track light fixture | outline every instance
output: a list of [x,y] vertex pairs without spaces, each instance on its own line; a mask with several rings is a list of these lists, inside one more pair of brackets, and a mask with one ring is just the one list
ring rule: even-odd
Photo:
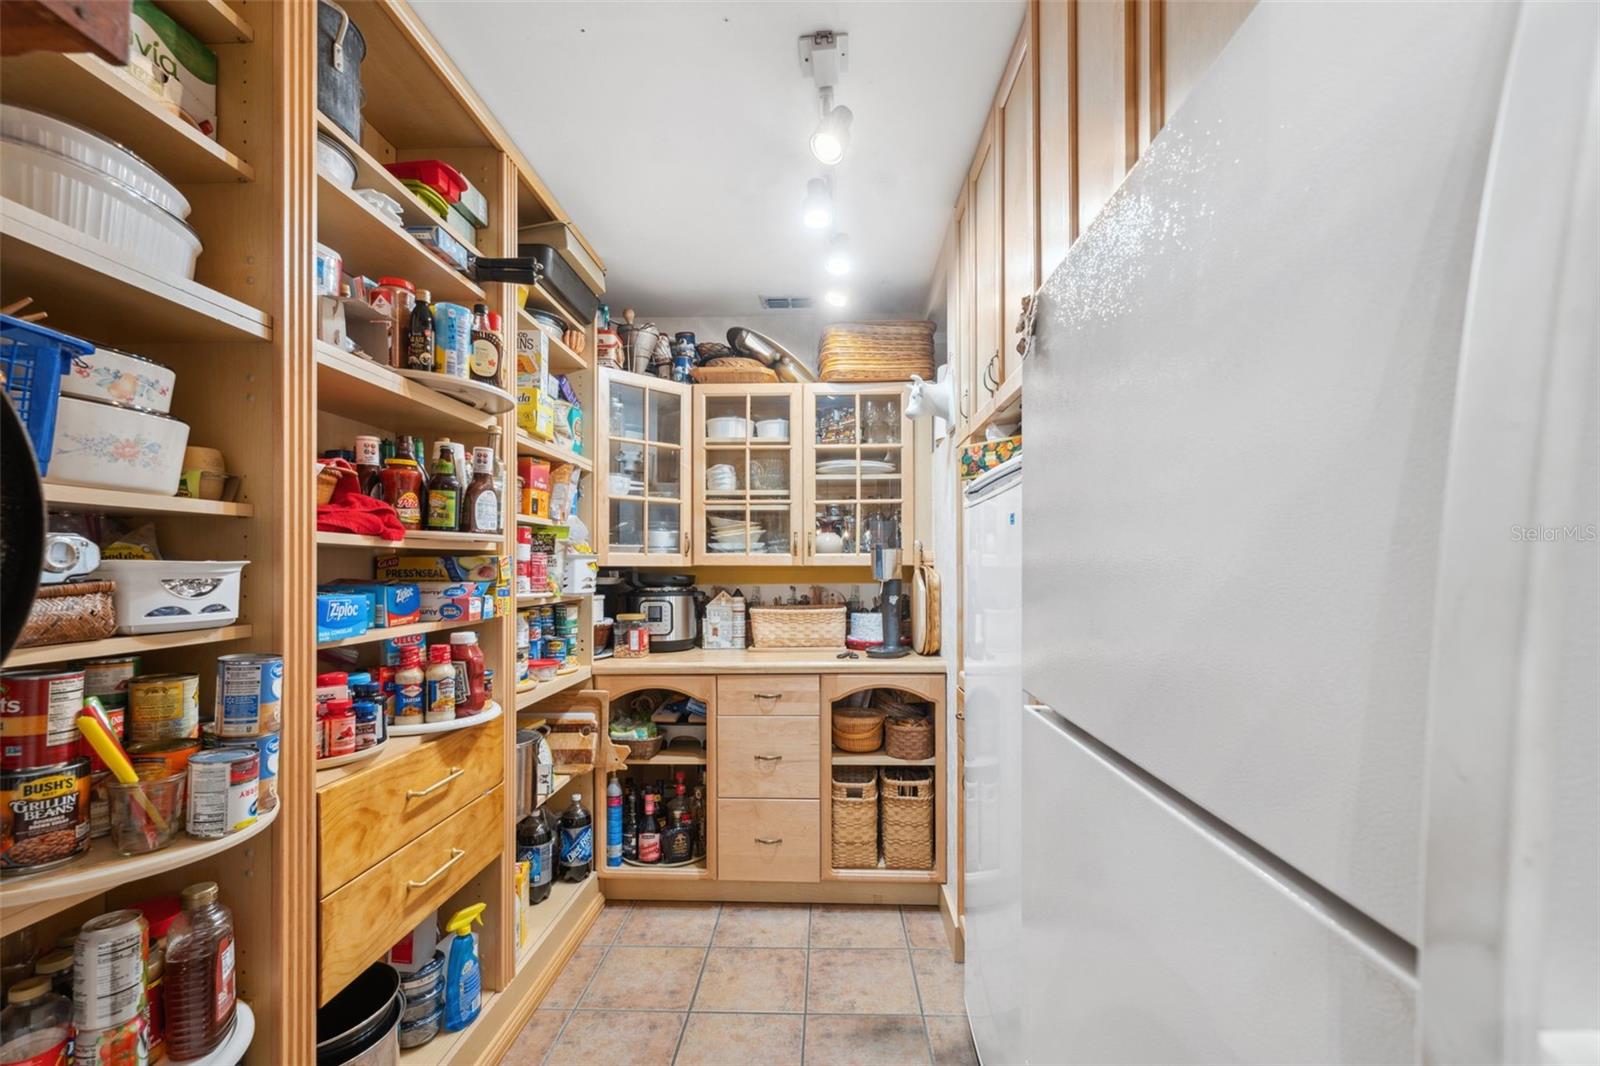
[[834,166],[841,162],[848,147],[850,126],[853,116],[848,107],[834,105],[834,89],[848,64],[848,34],[824,30],[799,37],[799,58],[803,73],[813,79],[818,91],[820,119],[810,139],[810,150],[818,162],[826,166]]
[[842,161],[849,142],[849,130],[853,116],[849,107],[832,105],[833,92],[831,88],[822,88],[820,92],[821,117],[810,139],[810,150],[819,163],[832,167]]

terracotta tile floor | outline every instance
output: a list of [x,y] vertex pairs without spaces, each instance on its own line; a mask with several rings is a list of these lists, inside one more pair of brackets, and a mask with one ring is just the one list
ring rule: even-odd
[[977,1065],[962,1000],[962,966],[952,961],[936,908],[754,904],[640,903],[608,905],[500,1066],[570,1063],[653,1066],[745,1066],[757,1062],[774,1066]]

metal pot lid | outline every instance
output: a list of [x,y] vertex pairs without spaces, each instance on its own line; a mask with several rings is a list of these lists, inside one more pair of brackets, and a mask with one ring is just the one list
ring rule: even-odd
[[174,416],[153,410],[134,404],[82,396],[63,392],[59,397],[58,404],[70,401],[118,408],[156,418],[177,422]]

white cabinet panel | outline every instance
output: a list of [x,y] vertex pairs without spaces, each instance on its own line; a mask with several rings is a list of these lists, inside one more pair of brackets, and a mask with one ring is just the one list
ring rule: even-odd
[[1023,1061],[1036,1064],[1191,1063],[1409,1063],[1414,1055],[1415,983],[1407,973],[1308,895],[1295,889],[1085,747],[1046,712],[1029,708],[1022,719],[1025,837],[1021,984],[1027,1023]]
[[1258,7],[1045,288],[1037,352],[1025,369],[1030,410],[1050,413],[1027,424],[1028,452],[1049,458],[1031,468],[1024,552],[1024,686],[1094,736],[1413,943],[1418,936],[1422,748],[1439,516],[1466,287],[1484,170],[1515,11],[1510,5],[1453,5],[1448,19],[1429,6],[1283,4]]

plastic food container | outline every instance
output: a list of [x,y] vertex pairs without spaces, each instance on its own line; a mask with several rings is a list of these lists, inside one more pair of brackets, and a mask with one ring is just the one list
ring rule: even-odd
[[114,598],[119,633],[129,635],[220,627],[237,621],[241,571],[246,561],[116,560],[103,560],[90,579],[115,581]]
[[434,189],[446,203],[455,203],[469,186],[465,178],[452,166],[440,160],[415,160],[386,164],[386,169],[400,179],[421,182]]
[[435,256],[448,265],[463,272],[470,271],[473,261],[472,253],[457,238],[441,225],[409,226],[405,230],[431,251]]
[[315,246],[314,259],[314,279],[313,290],[316,295],[322,296],[339,297],[341,290],[342,266],[342,257],[339,252],[318,241]]
[[335,185],[345,189],[353,189],[358,173],[356,161],[352,153],[335,139],[326,133],[321,132],[317,133],[316,155],[316,165],[319,172]]
[[412,973],[401,975],[401,988],[408,1003],[435,995],[442,987],[441,980],[444,972],[445,956],[443,952],[436,951],[430,961]]
[[133,187],[71,157],[4,137],[4,150],[0,152],[0,195],[106,244],[136,266],[191,279],[202,245],[195,233],[182,219]]
[[63,395],[59,400],[49,475],[52,482],[173,496],[177,492],[189,430],[188,425],[167,415],[136,406]]
[[530,659],[528,664],[530,677],[537,682],[551,681],[555,679],[560,663],[557,659],[549,658]]
[[71,370],[61,383],[62,394],[90,400],[129,404],[162,414],[169,413],[176,375],[170,368],[141,356],[109,348],[97,348],[92,354],[73,357]]
[[424,1020],[430,1015],[436,1013],[442,1006],[443,983],[436,981],[432,992],[417,997],[407,994],[405,1008],[402,1014],[402,1027]]
[[399,1031],[399,1045],[401,1049],[409,1049],[426,1044],[438,1034],[442,1018],[442,1005],[427,1016],[417,1021],[410,1023],[402,1022]]
[[746,418],[738,416],[723,416],[706,419],[706,439],[711,440],[744,440],[748,433],[749,422]]
[[[110,835],[113,844],[121,855],[136,855],[157,851],[169,845],[183,827],[186,774],[178,774],[162,778],[141,780],[136,785],[107,780],[105,787],[109,800]],[[164,827],[151,817],[152,808],[164,823]],[[148,809],[140,800],[137,793],[142,792],[149,805]]]
[[180,190],[140,157],[128,149],[83,127],[47,114],[8,104],[0,104],[0,136],[9,141],[32,145],[69,158],[91,169],[123,183],[180,219],[186,219],[192,207]]

